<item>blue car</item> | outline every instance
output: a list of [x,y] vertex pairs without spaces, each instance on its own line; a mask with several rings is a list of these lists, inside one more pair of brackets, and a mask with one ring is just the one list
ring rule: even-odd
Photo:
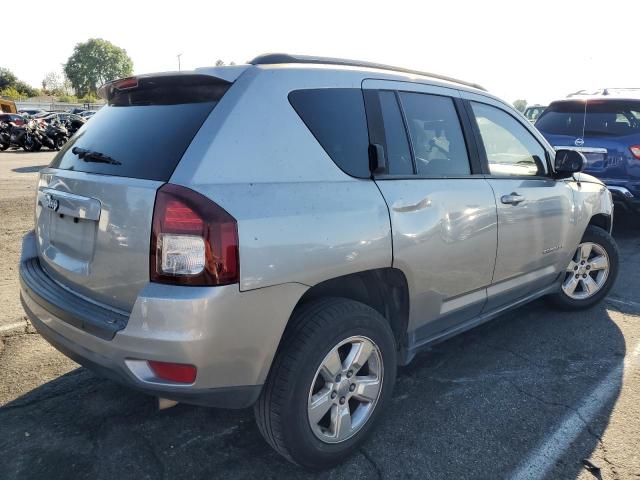
[[597,95],[577,95],[551,103],[535,123],[536,127],[556,149],[569,148],[581,151],[585,155],[587,162],[584,168],[585,172],[601,179],[608,187],[617,206],[624,210],[640,213],[640,95],[635,98],[628,98],[635,94],[640,94],[640,89],[622,89],[618,91],[612,91],[605,89]]

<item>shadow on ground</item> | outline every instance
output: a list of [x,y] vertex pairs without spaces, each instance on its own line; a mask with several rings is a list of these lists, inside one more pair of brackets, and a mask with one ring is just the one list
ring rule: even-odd
[[[37,388],[0,409],[0,462],[3,479],[108,478],[325,478],[503,478],[561,422],[622,361],[626,350],[623,336],[602,305],[583,313],[558,314],[539,301],[435,347],[401,370],[391,404],[373,436],[351,460],[329,472],[309,473],[287,463],[271,450],[261,438],[250,410],[228,411],[180,405],[167,411],[157,412],[153,399],[99,378],[81,368]],[[598,437],[604,431],[622,381],[617,377],[611,400],[571,445],[554,468],[554,478],[575,478],[582,468],[581,461],[598,447]]]
[[33,173],[38,172],[42,169],[48,166],[46,165],[37,165],[35,166],[21,167],[12,169],[13,172],[20,173]]

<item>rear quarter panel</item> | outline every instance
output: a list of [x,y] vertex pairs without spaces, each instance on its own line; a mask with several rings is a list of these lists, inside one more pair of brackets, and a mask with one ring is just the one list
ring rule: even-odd
[[289,91],[308,88],[360,88],[362,76],[349,71],[263,68],[253,67],[239,77],[206,121],[171,178],[171,182],[187,186],[209,197],[235,217],[238,222],[240,249],[240,289],[247,290],[295,281],[310,286],[327,279],[359,271],[392,266],[391,234],[387,206],[374,182],[350,177],[339,169],[309,131],[288,101]]

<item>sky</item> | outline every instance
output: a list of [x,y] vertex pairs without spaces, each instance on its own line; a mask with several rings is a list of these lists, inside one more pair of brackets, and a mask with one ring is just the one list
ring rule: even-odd
[[576,90],[609,87],[640,87],[640,69],[637,58],[637,21],[640,16],[640,0],[578,1],[574,0],[496,1],[492,0],[469,2],[458,0],[385,1],[371,0],[226,1],[186,0],[112,3],[92,0],[34,0],[28,4],[31,12],[58,12],[28,15],[2,22],[3,37],[20,40],[13,47],[0,49],[0,67],[8,68],[24,81],[39,88],[46,72],[60,71],[76,44],[91,38],[103,38],[125,49],[133,60],[135,73],[147,73],[177,69],[177,54],[181,54],[182,70],[211,65],[218,59],[243,63],[262,53],[277,52],[340,57],[372,61],[448,75],[481,84],[492,93],[510,102],[519,99],[545,104]]

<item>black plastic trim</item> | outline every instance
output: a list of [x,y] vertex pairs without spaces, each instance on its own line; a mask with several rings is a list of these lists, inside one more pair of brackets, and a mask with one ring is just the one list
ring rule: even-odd
[[112,340],[116,333],[125,328],[128,322],[129,316],[91,302],[75,294],[64,288],[48,276],[41,266],[38,257],[34,257],[22,261],[19,268],[22,289],[40,306],[61,320],[79,329],[105,340]]

